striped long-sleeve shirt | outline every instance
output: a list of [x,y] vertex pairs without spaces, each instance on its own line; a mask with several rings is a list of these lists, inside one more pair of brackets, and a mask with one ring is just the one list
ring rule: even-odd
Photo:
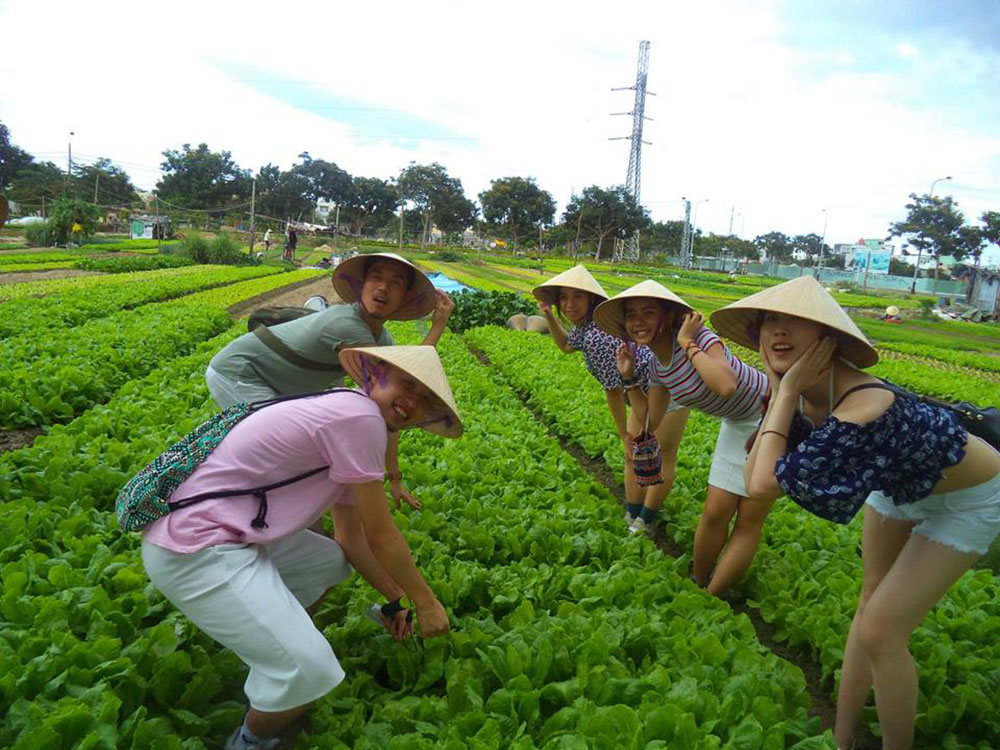
[[761,415],[762,400],[768,389],[767,375],[743,362],[730,351],[716,334],[703,326],[695,338],[698,347],[704,352],[714,345],[722,346],[727,361],[735,372],[737,383],[736,393],[728,399],[717,394],[708,387],[675,339],[671,360],[666,366],[654,355],[650,364],[650,387],[658,386],[667,388],[672,400],[686,407],[698,409],[712,416],[741,420]]

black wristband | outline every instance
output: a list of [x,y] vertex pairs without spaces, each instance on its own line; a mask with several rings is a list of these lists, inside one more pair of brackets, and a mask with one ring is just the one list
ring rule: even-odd
[[403,610],[404,608],[401,604],[401,597],[400,597],[381,606],[380,610],[383,616],[387,618],[391,618],[397,613]]
[[636,381],[632,378],[627,378],[622,375],[621,380],[624,388],[628,388],[636,386]]

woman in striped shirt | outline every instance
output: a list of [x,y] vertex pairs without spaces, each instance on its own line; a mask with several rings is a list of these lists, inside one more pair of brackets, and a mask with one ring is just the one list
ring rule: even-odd
[[[646,347],[636,347],[636,362],[632,377],[624,383],[616,365],[616,352],[624,341],[603,331],[594,324],[593,313],[598,304],[608,299],[606,292],[583,265],[577,265],[534,288],[533,292],[548,323],[553,341],[565,353],[582,352],[587,369],[604,390],[607,403],[625,452],[625,520],[630,531],[639,531],[632,527],[648,505],[659,507],[669,491],[674,476],[665,474],[663,482],[646,487],[640,486],[636,479],[632,462],[630,434],[640,431],[633,415],[628,412],[623,388],[633,385],[644,391],[648,390],[648,366],[653,356]],[[687,416],[687,410],[680,410],[663,421],[663,429],[682,433]],[[572,323],[572,328],[567,333],[559,319]],[[676,455],[676,443],[672,449]]]
[[[602,329],[648,347],[655,354],[650,366],[650,388],[648,400],[637,390],[629,391],[630,400],[641,422],[648,415],[650,428],[656,427],[666,410],[674,405],[698,410],[723,420],[710,471],[704,510],[695,533],[694,580],[718,596],[742,578],[752,561],[760,541],[762,527],[773,502],[747,498],[743,475],[747,455],[745,445],[757,426],[769,385],[766,375],[740,361],[703,322],[703,316],[659,283],[649,280],[636,285],[596,308],[595,320]],[[618,360],[623,377],[628,378],[635,363],[627,347],[619,349]],[[735,523],[730,536],[729,525],[735,515]]]

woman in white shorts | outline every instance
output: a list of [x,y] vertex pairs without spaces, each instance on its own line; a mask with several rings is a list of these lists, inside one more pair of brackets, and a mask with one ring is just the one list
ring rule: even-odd
[[[604,330],[648,347],[654,355],[649,365],[649,402],[637,388],[628,392],[640,424],[648,413],[651,431],[675,407],[695,409],[723,420],[711,465],[704,509],[696,529],[694,551],[694,579],[712,594],[721,595],[742,578],[752,561],[759,545],[763,525],[773,502],[761,502],[746,496],[742,473],[746,457],[745,445],[757,425],[768,389],[765,375],[740,361],[703,322],[703,316],[657,281],[648,280],[635,285],[599,306],[595,312],[596,323]],[[634,360],[627,346],[619,348],[618,365],[625,379],[631,377]],[[730,521],[736,518],[730,535]]]
[[1000,455],[988,443],[968,433],[953,411],[923,402],[859,370],[877,363],[878,355],[861,332],[827,291],[811,277],[803,277],[763,291],[714,312],[711,319],[720,333],[743,345],[759,347],[773,393],[746,467],[747,486],[753,494],[774,499],[785,493],[810,512],[837,523],[847,523],[864,507],[862,542],[863,580],[860,601],[847,638],[837,704],[835,738],[840,748],[849,748],[863,708],[873,687],[884,747],[893,750],[912,746],[918,691],[916,670],[907,646],[912,633],[930,609],[987,548],[1000,531]]
[[[142,554],[146,570],[155,586],[199,628],[233,652],[250,668],[244,688],[251,708],[226,748],[276,748],[277,735],[319,698],[341,683],[345,674],[324,635],[314,626],[308,610],[355,569],[391,601],[382,611],[385,625],[400,639],[408,628],[407,609],[399,600],[404,595],[411,599],[424,638],[449,632],[448,616],[415,566],[408,547],[390,516],[383,483],[388,435],[415,426],[447,437],[458,437],[462,429],[450,388],[434,348],[430,346],[343,348],[338,361],[363,390],[343,389],[266,405],[238,422],[168,499],[174,509],[143,528]],[[219,497],[219,493],[268,486],[294,476],[295,482],[259,493]],[[335,530],[332,539],[309,530],[329,510]]]

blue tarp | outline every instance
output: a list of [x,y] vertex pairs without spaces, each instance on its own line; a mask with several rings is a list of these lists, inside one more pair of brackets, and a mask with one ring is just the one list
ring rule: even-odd
[[440,289],[446,293],[451,294],[465,291],[471,289],[471,287],[454,280],[439,272],[430,272],[427,275],[435,288]]

